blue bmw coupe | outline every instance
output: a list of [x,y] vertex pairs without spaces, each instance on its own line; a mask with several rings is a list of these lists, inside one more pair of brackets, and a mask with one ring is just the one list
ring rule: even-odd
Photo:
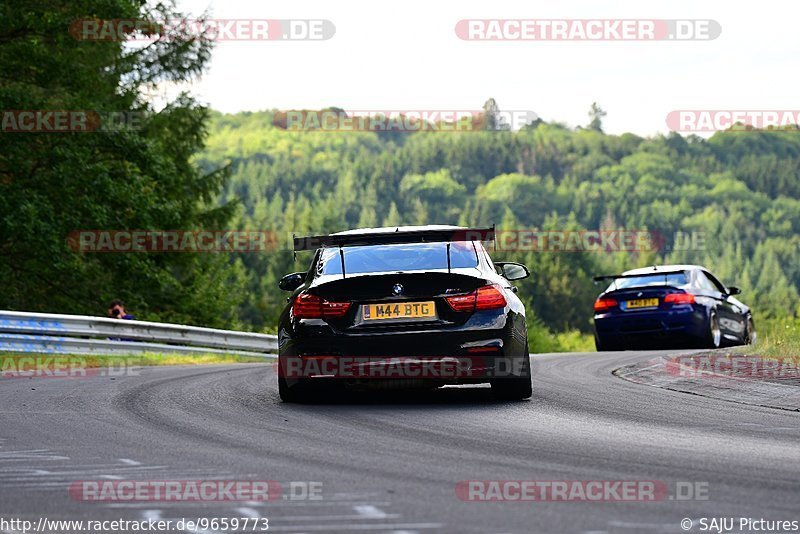
[[618,275],[593,277],[596,282],[611,282],[594,303],[595,344],[598,351],[650,348],[693,347],[716,348],[727,345],[753,344],[757,334],[750,308],[734,297],[741,292],[738,287],[724,285],[705,267],[694,265],[667,265],[634,269]]

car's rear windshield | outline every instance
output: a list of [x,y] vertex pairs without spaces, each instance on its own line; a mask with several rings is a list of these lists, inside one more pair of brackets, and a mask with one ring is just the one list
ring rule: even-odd
[[619,289],[654,286],[672,286],[676,287],[683,286],[688,284],[688,278],[685,272],[681,272],[664,275],[660,274],[645,275],[626,278],[618,278],[609,286],[608,291]]
[[[447,244],[442,242],[436,243],[425,243],[355,246],[344,247],[345,273],[349,274],[379,272],[419,271],[447,269],[448,265]],[[472,242],[452,242],[450,248],[450,265],[451,269],[462,268],[474,268],[478,266],[478,259],[475,247]],[[341,260],[338,248],[325,248],[322,253],[316,270],[318,275],[329,275],[342,274]]]

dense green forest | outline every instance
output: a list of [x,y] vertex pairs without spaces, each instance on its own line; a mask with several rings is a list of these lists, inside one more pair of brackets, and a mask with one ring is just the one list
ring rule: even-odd
[[275,284],[284,273],[305,269],[310,257],[300,255],[295,265],[287,244],[289,234],[325,233],[354,227],[431,223],[473,225],[497,224],[499,229],[592,230],[603,229],[648,230],[664,238],[658,251],[606,252],[501,251],[494,254],[499,259],[523,261],[535,275],[520,284],[520,294],[536,318],[532,323],[555,332],[590,331],[592,302],[601,289],[591,282],[591,276],[660,262],[702,263],[729,284],[743,287],[742,299],[755,307],[757,317],[783,317],[797,314],[800,275],[800,134],[795,131],[735,131],[718,133],[709,139],[673,135],[644,138],[631,134],[605,135],[596,119],[585,129],[537,121],[520,131],[440,132],[364,132],[288,131],[273,126],[274,111],[229,115],[213,114],[206,149],[197,156],[197,163],[207,172],[229,164],[231,174],[222,199],[241,202],[233,227],[277,232],[285,246],[270,253],[245,253],[235,260],[243,266],[249,288],[238,311],[242,322],[257,329],[272,329],[285,298]]

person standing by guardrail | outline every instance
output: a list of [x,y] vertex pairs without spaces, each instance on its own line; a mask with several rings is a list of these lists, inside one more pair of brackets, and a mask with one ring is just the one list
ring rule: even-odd
[[108,312],[109,317],[114,318],[128,320],[135,320],[135,316],[127,313],[123,303],[120,299],[116,299],[111,301],[109,305]]
[[[127,313],[124,306],[124,303],[118,299],[113,299],[109,305],[108,312],[109,317],[117,319],[130,320],[135,320],[135,316]],[[112,341],[137,341],[133,339],[115,338],[107,338]]]

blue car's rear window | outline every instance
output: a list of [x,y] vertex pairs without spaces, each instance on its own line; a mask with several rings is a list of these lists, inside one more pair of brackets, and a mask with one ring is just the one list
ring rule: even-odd
[[653,286],[672,286],[676,287],[683,286],[688,284],[688,278],[685,272],[665,275],[645,275],[628,278],[617,278],[609,287],[607,291],[618,289]]
[[[446,243],[415,243],[411,244],[398,244],[343,247],[346,274],[380,272],[417,271],[448,269]],[[473,268],[478,266],[478,258],[472,242],[452,242],[450,250],[450,268]],[[339,248],[325,248],[322,253],[317,269],[317,275],[329,275],[342,274]]]

